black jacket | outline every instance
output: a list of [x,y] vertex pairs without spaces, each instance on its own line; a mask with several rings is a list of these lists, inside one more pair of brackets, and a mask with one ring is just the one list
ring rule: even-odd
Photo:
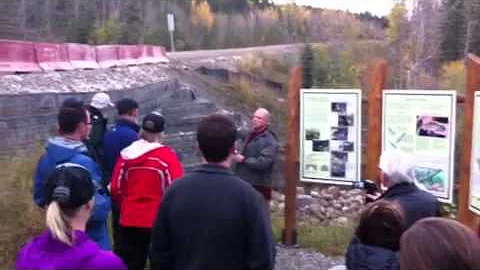
[[418,188],[418,187],[410,183],[401,183],[393,186],[386,191],[379,199],[389,200],[398,202],[403,209],[405,216],[407,229],[415,222],[420,219],[427,217],[439,216],[440,212],[440,205],[437,199],[431,194]]
[[152,232],[150,261],[152,269],[272,269],[274,264],[274,244],[272,236],[271,227],[264,209],[264,205],[261,197],[252,187],[234,175],[231,170],[214,164],[205,164],[192,173],[173,182],[172,186],[168,189],[159,210]]
[[391,250],[380,247],[366,245],[360,242],[358,238],[354,236],[354,237],[347,250],[346,259],[346,265],[347,269],[355,270],[358,269],[381,269],[396,270],[400,269],[399,260],[399,253]]
[[272,174],[274,165],[278,150],[278,143],[276,135],[268,129],[259,134],[243,147],[242,153],[245,157],[244,161],[235,165],[235,172],[237,176],[255,186],[272,186]]
[[90,114],[90,120],[92,125],[89,137],[85,142],[91,156],[103,170],[103,140],[107,125],[108,121],[103,115],[101,111],[94,107],[88,105],[88,109]]

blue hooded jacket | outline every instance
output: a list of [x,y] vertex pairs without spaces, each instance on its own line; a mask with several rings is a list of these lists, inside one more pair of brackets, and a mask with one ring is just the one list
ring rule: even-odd
[[48,141],[45,154],[39,160],[34,178],[34,190],[33,198],[35,203],[41,207],[45,207],[46,202],[43,190],[43,183],[47,176],[59,165],[65,163],[73,163],[85,167],[90,173],[97,189],[94,196],[95,200],[95,204],[91,216],[87,225],[87,234],[100,245],[102,249],[111,249],[107,225],[108,216],[111,208],[111,200],[108,194],[102,184],[102,178],[99,167],[87,153],[87,147],[81,142],[68,139],[61,137],[54,137]]

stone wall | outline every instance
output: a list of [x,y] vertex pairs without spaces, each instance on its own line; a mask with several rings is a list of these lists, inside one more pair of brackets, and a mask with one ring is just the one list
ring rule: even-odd
[[[31,151],[43,144],[46,138],[55,134],[57,129],[56,118],[59,108],[66,98],[73,97],[84,100],[87,104],[94,93],[63,93],[49,92],[47,93],[16,94],[8,95],[0,95],[0,136],[2,139],[2,144],[0,144],[0,155],[4,155],[19,151]],[[139,88],[120,90],[106,91],[114,101],[127,97],[137,100],[141,105],[141,113],[147,113],[159,107],[174,103],[192,101],[192,96],[186,91],[182,90],[176,80],[171,80],[162,82],[150,84]],[[115,108],[110,108],[105,111],[111,120],[115,113]]]
[[[297,215],[300,220],[309,220],[320,223],[327,224],[343,224],[351,220],[355,220],[359,215],[362,210],[365,203],[365,195],[364,191],[357,189],[342,189],[336,186],[331,186],[327,188],[316,187],[311,189],[306,189],[302,187],[297,187],[297,195],[296,199]],[[274,192],[272,196],[271,207],[272,211],[282,214],[285,208],[285,197],[282,193]]]

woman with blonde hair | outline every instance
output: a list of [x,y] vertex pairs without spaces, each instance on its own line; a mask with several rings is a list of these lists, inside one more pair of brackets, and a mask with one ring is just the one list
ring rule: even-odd
[[16,269],[126,269],[124,263],[110,251],[101,250],[99,245],[88,237],[85,231],[87,222],[90,216],[94,203],[95,187],[89,171],[79,165],[68,163],[56,168],[54,172],[47,178],[44,186],[45,198],[47,203],[46,220],[47,230],[28,243],[17,256]]

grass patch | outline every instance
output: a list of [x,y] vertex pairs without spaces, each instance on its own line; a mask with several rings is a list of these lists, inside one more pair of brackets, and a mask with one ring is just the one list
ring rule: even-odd
[[[317,224],[310,222],[297,222],[298,230],[298,241],[301,247],[308,248],[318,251],[327,256],[344,256],[349,243],[350,243],[352,237],[355,229],[355,224],[352,222],[343,227]],[[277,214],[272,214],[272,231],[277,242],[281,241],[281,236],[284,225],[284,221],[283,217]]]
[[33,187],[33,182],[32,177],[40,154],[18,154],[12,157],[0,159],[0,178],[2,182],[2,189],[0,192],[0,211],[1,215],[0,230],[0,269],[9,269],[13,268],[17,252],[31,237],[41,232],[44,228],[43,213],[34,205],[32,193]]

